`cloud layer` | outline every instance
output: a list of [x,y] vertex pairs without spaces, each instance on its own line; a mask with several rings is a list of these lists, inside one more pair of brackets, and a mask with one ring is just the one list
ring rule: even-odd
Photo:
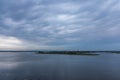
[[43,50],[67,50],[98,50],[119,50],[120,48],[120,37],[119,39],[120,34],[119,29],[120,31],[120,1],[118,0],[58,0],[19,0],[21,1],[15,0],[10,0],[12,1],[6,0],[1,0],[0,3],[0,49],[22,49],[30,49],[34,50],[38,49]]

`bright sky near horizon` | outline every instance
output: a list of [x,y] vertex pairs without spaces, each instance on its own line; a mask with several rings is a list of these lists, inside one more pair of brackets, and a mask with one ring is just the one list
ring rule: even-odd
[[120,0],[0,0],[0,50],[120,50]]

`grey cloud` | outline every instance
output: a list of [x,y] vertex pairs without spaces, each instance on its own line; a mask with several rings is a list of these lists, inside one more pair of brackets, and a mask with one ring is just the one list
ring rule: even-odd
[[[41,48],[41,46],[47,46],[44,48],[50,48],[50,46],[55,49],[59,48],[61,49],[66,47],[69,49],[74,49],[79,48],[84,49],[82,48],[89,49],[101,49],[107,46],[111,44],[113,46],[105,48],[110,49],[112,47],[115,49],[119,49],[115,47],[117,47],[119,43],[120,37],[119,39],[120,34],[119,29],[120,16],[119,12],[120,12],[119,8],[120,2],[119,0],[68,0],[62,0],[58,1],[54,0],[19,0],[21,1],[13,0],[10,1],[6,0],[1,0],[0,3],[0,34],[6,36],[12,36],[18,39],[22,39],[23,41],[27,41],[33,45],[28,45],[30,46],[34,45],[38,48]],[[90,47],[89,44],[93,45],[93,47]],[[102,44],[104,45],[102,47],[101,43]]]

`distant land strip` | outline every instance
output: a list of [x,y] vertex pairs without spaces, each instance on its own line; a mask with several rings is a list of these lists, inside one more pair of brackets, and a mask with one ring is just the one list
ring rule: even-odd
[[97,53],[102,53],[100,52],[105,53],[115,53],[119,54],[120,52],[120,51],[39,51],[35,53],[38,54],[61,54],[74,55],[101,55],[99,54]]
[[63,54],[76,55],[100,55],[97,53],[111,53],[120,54],[120,51],[44,51],[40,50],[42,51],[36,50],[31,50],[33,51],[28,50],[24,51],[16,51],[12,50],[14,51],[10,50],[9,51],[5,50],[7,51],[0,51],[1,52],[35,52],[37,54]]

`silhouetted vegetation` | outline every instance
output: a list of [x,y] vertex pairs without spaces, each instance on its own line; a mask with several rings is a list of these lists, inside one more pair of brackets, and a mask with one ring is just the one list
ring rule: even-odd
[[35,54],[60,54],[73,55],[100,55],[98,54],[93,53],[95,52],[89,51],[40,51]]
[[39,51],[35,53],[38,54],[61,54],[74,55],[101,55],[97,53],[111,53],[120,54],[120,51]]
[[111,51],[111,53],[120,54],[120,51]]

